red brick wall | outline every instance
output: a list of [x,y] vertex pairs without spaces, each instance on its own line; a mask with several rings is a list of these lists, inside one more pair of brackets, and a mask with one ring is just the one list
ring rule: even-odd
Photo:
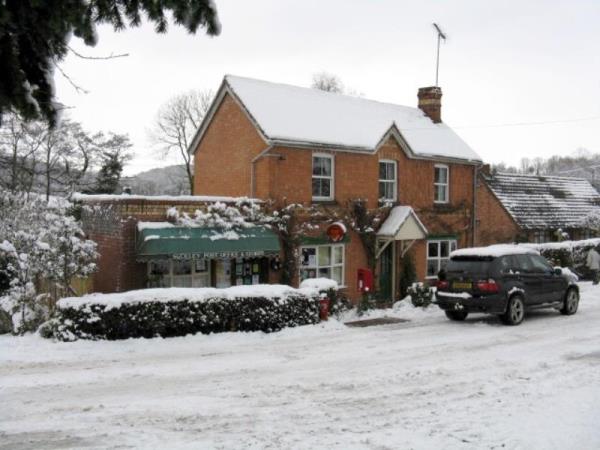
[[[399,184],[398,203],[412,206],[431,235],[455,235],[461,248],[472,244],[473,173],[473,165],[449,163],[450,182],[449,191],[450,203],[443,205],[434,205],[434,161],[408,158],[395,139],[391,138],[374,154],[361,154],[337,151],[332,153],[335,159],[335,205],[345,207],[348,201],[357,198],[366,199],[369,209],[378,206],[378,163],[380,159],[397,160]],[[195,195],[250,195],[251,160],[266,148],[266,144],[235,100],[227,94],[198,148],[195,159]],[[263,157],[255,163],[255,196],[264,199],[271,199],[279,202],[311,204],[312,149],[276,147],[269,152],[281,157]],[[356,267],[367,266],[359,239],[356,235],[347,249],[346,284],[355,284]],[[415,244],[413,250],[418,277],[424,279],[426,272],[426,245],[424,241]]]
[[482,179],[478,182],[477,199],[477,227],[476,246],[485,246],[493,244],[515,242],[521,230]]
[[[247,116],[234,99],[226,94],[206,131],[194,157],[194,195],[250,196],[251,160],[267,146]],[[261,172],[260,188],[264,190],[264,179],[268,174]]]

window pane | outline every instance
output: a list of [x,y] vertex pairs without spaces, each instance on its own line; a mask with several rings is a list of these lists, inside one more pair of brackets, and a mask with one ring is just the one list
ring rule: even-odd
[[447,168],[437,167],[435,169],[435,182],[438,183],[447,183],[447,178],[448,172]]
[[448,257],[449,255],[449,242],[447,241],[444,241],[440,242],[440,256],[443,257]]
[[443,185],[436,185],[435,188],[435,201],[443,202],[447,201],[447,196],[446,194],[447,190],[447,186]]
[[332,159],[327,157],[313,157],[313,175],[324,176],[331,176],[332,172]]
[[438,261],[439,260],[436,259],[432,260],[428,260],[427,263],[427,277],[436,276],[439,270],[438,269]]
[[315,246],[310,248],[303,248],[302,251],[301,264],[302,266],[315,267],[316,265],[316,250]]
[[385,199],[386,197],[386,183],[382,182],[379,182],[379,199]]
[[331,265],[331,247],[329,246],[322,246],[318,248],[318,265],[321,266],[327,266]]
[[451,243],[451,251],[453,251],[457,249],[457,242],[455,241],[450,241]]
[[327,179],[321,179],[321,196],[324,197],[330,197],[331,195],[331,180]]
[[[191,274],[192,263],[191,260],[174,260],[173,263],[173,275],[186,275]],[[191,278],[190,280],[190,286],[191,284]],[[181,286],[184,287],[186,286]]]
[[428,244],[428,257],[437,257],[438,255],[438,243],[436,242],[431,242],[429,243]]
[[380,180],[387,179],[386,176],[386,163],[382,162],[380,162],[379,165],[379,178]]
[[322,196],[321,194],[320,183],[320,179],[317,179],[313,178],[312,181],[312,196],[314,197],[318,197]]
[[150,261],[150,275],[164,275],[169,273],[169,260],[153,260],[155,261]]
[[172,280],[172,287],[192,287],[192,277],[190,276],[179,276],[175,277],[175,275]]
[[331,268],[327,267],[328,268],[320,268],[318,271],[318,277],[321,278],[331,278]]
[[333,248],[333,255],[334,255],[333,259],[333,263],[336,264],[342,264],[343,260],[343,249],[345,249],[341,246],[337,246]]
[[440,270],[445,269],[446,265],[447,266],[449,259],[447,258],[445,258],[440,260]]
[[336,267],[332,269],[332,279],[336,281],[339,285],[342,285],[343,283],[343,278],[342,274],[343,268],[341,267]]

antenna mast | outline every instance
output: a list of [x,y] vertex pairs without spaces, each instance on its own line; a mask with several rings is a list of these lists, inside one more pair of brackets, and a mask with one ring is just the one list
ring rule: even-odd
[[435,22],[433,25],[437,32],[437,47],[436,68],[436,73],[435,86],[438,87],[439,62],[440,46],[441,39],[446,40],[446,35]]

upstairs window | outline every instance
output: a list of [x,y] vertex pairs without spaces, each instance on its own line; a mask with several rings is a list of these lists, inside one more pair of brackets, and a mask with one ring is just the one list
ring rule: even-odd
[[379,201],[397,201],[397,165],[396,161],[386,160],[381,160],[379,163]]
[[334,160],[332,155],[324,154],[313,154],[312,163],[312,200],[333,200],[334,196]]
[[449,167],[445,165],[435,165],[434,171],[434,203],[448,203],[449,199]]

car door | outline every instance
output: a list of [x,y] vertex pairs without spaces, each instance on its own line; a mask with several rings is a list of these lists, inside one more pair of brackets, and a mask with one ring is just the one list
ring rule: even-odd
[[563,287],[564,281],[561,275],[555,274],[552,266],[542,256],[536,255],[528,255],[534,268],[534,272],[541,278],[541,295],[544,302],[550,302],[559,301],[562,297],[564,293],[564,289]]
[[523,285],[525,292],[525,300],[526,304],[530,305],[542,303],[544,302],[542,284],[542,278],[539,273],[536,273],[532,262],[528,254],[521,254],[517,255],[513,255],[516,261],[518,271],[518,275]]

